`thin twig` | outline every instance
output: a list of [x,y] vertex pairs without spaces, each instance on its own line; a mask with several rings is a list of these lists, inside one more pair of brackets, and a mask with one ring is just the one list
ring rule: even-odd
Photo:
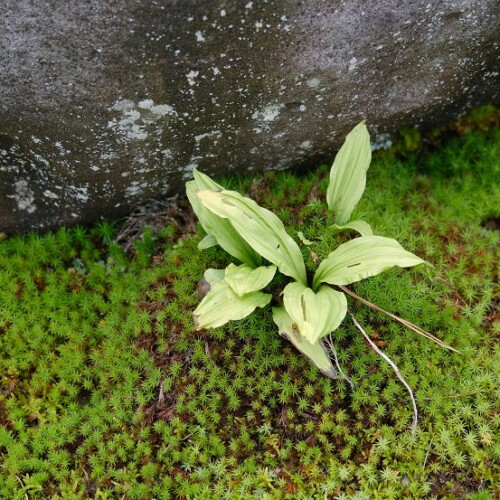
[[163,404],[163,403],[165,399],[163,387],[164,383],[164,381],[162,381],[160,385],[160,390],[159,394],[158,401],[159,404]]
[[334,346],[333,340],[330,333],[330,335],[325,340],[332,354],[333,354],[336,366],[342,378],[348,382],[354,390],[354,385],[352,381],[345,375],[340,366],[337,355],[336,350]]
[[433,441],[432,442],[432,438],[429,442],[429,443],[426,455],[424,461],[423,466],[423,470],[425,470],[425,468],[430,452]]
[[[477,394],[483,392],[483,390],[482,389],[478,389],[476,390],[472,390],[467,392],[456,394],[452,394],[440,396],[440,397],[448,399],[453,398],[457,398],[466,397]],[[426,400],[432,400],[435,398],[431,397],[427,397],[422,399]]]
[[396,315],[389,312],[354,293],[350,289],[343,285],[338,285],[340,289],[349,295],[358,300],[369,307],[374,309],[387,315],[393,319],[399,322],[408,328],[434,342],[442,347],[455,352],[460,353],[458,350],[448,345],[432,334],[424,330],[418,326]]
[[[20,483],[23,489],[25,488],[25,486],[22,480],[16,475],[15,476],[15,477]],[[25,496],[25,500],[29,500],[28,494],[26,493],[23,495]]]
[[355,325],[360,331],[365,338],[370,344],[377,354],[387,361],[393,369],[396,375],[406,388],[410,395],[412,403],[414,413],[412,427],[412,436],[414,437],[417,426],[418,420],[418,411],[415,399],[411,388],[405,380],[399,371],[397,366],[387,355],[382,352],[366,333],[361,325],[357,321],[352,313],[349,310],[349,313]]

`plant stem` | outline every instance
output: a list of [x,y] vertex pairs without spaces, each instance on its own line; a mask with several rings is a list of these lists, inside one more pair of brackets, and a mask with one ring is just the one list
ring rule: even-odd
[[442,347],[460,354],[460,351],[448,345],[435,336],[416,325],[396,315],[391,313],[363,298],[353,292],[344,285],[338,285],[339,288],[346,293],[369,307],[385,314],[404,325],[405,326],[410,329],[434,342]]
[[333,340],[330,333],[330,335],[325,340],[330,350],[334,357],[335,363],[337,367],[342,378],[348,382],[354,390],[354,385],[352,381],[345,375],[340,366],[339,363],[336,351],[334,345]]
[[411,388],[400,373],[398,368],[396,364],[385,354],[381,351],[378,347],[370,338],[366,333],[362,327],[357,321],[352,313],[349,310],[349,313],[355,325],[360,331],[365,338],[369,343],[376,353],[388,362],[393,369],[396,375],[406,388],[410,395],[412,403],[414,413],[412,427],[412,436],[414,437],[417,426],[418,420],[418,411],[415,399]]

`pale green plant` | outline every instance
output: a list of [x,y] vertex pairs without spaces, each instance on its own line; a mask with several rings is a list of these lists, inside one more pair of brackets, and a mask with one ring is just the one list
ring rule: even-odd
[[[199,171],[194,170],[194,179],[186,184],[187,197],[207,234],[198,247],[202,249],[218,244],[243,264],[238,266],[231,264],[224,270],[207,269],[204,278],[210,289],[194,312],[196,329],[220,327],[229,321],[244,318],[257,308],[267,306],[272,301],[272,294],[263,292],[277,271],[295,280],[285,286],[282,295],[284,304],[273,307],[273,319],[280,333],[305,355],[328,377],[339,378],[323,340],[340,326],[348,311],[346,294],[359,298],[345,286],[373,276],[395,266],[405,268],[421,264],[425,261],[404,249],[396,240],[374,235],[369,224],[360,220],[350,221],[351,216],[364,191],[367,171],[371,160],[370,138],[366,127],[362,121],[349,133],[332,166],[326,199],[328,207],[334,214],[335,229],[354,229],[360,236],[338,246],[319,265],[310,284],[307,278],[306,266],[299,246],[287,233],[282,222],[274,213],[260,206],[254,201],[234,191],[227,190]],[[405,325],[443,345],[437,338],[402,319]],[[272,265],[262,265],[265,260]],[[329,340],[330,351],[334,345]],[[376,306],[363,300],[366,305]]]

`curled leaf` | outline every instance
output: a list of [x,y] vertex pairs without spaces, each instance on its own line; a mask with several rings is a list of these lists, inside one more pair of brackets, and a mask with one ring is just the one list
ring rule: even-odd
[[357,232],[362,236],[373,236],[373,231],[370,225],[366,222],[362,220],[355,220],[341,226],[335,224],[331,227],[340,231],[349,229],[353,230]]
[[314,344],[321,338],[327,335],[336,329],[342,322],[347,312],[347,302],[344,294],[334,290],[327,286],[322,286],[316,293],[311,289],[299,283],[289,283],[284,290],[284,305],[287,312],[297,327],[299,334],[307,340],[310,344]]
[[262,289],[270,283],[274,276],[276,271],[276,266],[259,267],[254,269],[244,264],[239,266],[231,264],[226,268],[224,279],[238,296],[242,296],[248,293],[254,292]]
[[337,373],[328,355],[328,353],[321,340],[318,341],[313,345],[304,338],[300,336],[293,321],[286,311],[284,307],[273,308],[273,320],[279,330],[280,335],[288,339],[299,351],[310,359],[318,368],[323,374],[330,378],[335,379],[339,378]]
[[298,231],[297,234],[297,235],[301,241],[304,245],[309,246],[313,244],[313,242],[305,237],[302,231]]
[[219,282],[223,281],[225,276],[225,270],[223,269],[216,269],[210,268],[205,271],[204,276],[204,277],[208,283],[213,286],[214,285]]
[[225,281],[220,281],[213,284],[210,290],[195,310],[193,316],[196,330],[207,328],[215,328],[223,325],[232,320],[239,320],[244,318],[253,312],[258,307],[265,307],[270,301],[272,296],[258,291],[246,294],[240,297],[231,288]]
[[206,234],[204,238],[197,245],[199,250],[204,250],[212,247],[216,245],[217,245],[217,241],[215,237],[211,234]]
[[212,288],[215,283],[225,280],[224,279],[225,270],[221,270],[210,268],[205,271],[204,275],[197,285],[197,290],[198,296],[201,300],[207,295]]

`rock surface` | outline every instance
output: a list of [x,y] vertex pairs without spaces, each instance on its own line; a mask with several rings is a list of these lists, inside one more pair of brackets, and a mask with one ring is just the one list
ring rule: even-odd
[[212,175],[285,168],[331,158],[349,129],[364,118],[375,141],[384,141],[385,134],[407,124],[434,126],[484,102],[499,103],[500,7],[498,0],[415,1],[313,0],[240,1],[230,0],[77,0],[68,3],[57,0],[3,0],[0,28],[0,231],[13,232],[89,222],[101,217],[125,214],[139,201],[181,192],[195,165]]

